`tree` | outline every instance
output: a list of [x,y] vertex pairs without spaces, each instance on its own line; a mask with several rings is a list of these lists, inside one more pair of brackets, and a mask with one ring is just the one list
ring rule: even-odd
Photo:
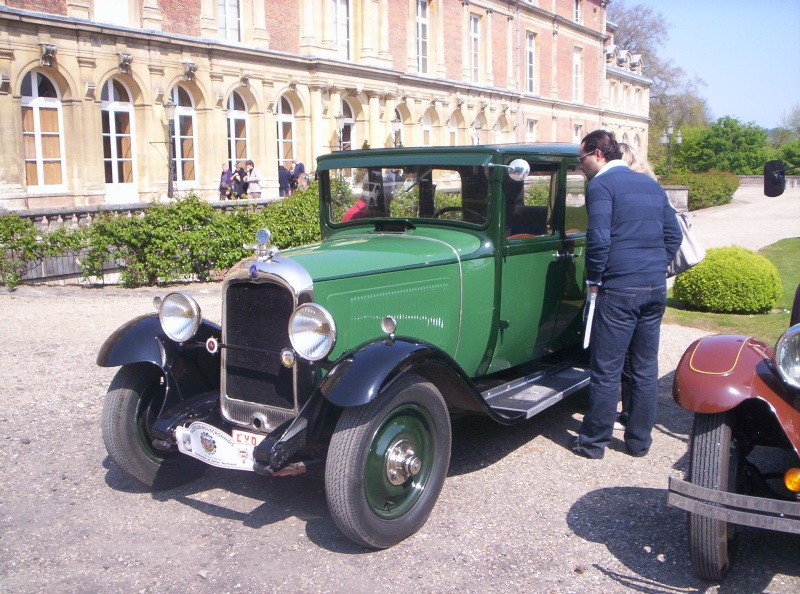
[[702,126],[711,122],[711,116],[706,99],[700,95],[699,88],[706,83],[699,78],[688,79],[683,69],[659,57],[658,52],[668,38],[668,30],[671,26],[661,13],[648,6],[640,5],[627,6],[622,0],[614,1],[608,9],[608,19],[618,26],[615,32],[615,44],[643,57],[645,75],[653,81],[650,91],[650,109],[649,156],[651,160],[666,160],[666,150],[660,143],[661,134],[671,120],[677,129],[689,126]]
[[751,122],[745,124],[734,118],[726,116],[718,119],[711,127],[695,128],[687,128],[683,134],[683,143],[678,147],[673,147],[673,161],[678,169],[693,172],[703,172],[713,169],[731,172],[740,175],[756,175],[762,173],[764,164],[773,155],[769,146],[767,131]]

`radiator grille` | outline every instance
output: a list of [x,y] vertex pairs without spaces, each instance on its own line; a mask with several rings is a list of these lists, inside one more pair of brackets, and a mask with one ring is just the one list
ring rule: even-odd
[[229,412],[238,411],[231,420],[250,424],[252,413],[265,411],[264,407],[295,410],[295,399],[293,391],[293,371],[280,363],[279,353],[283,349],[291,346],[288,336],[288,320],[294,308],[294,301],[291,292],[279,284],[269,282],[253,283],[242,282],[229,284],[225,300],[225,322],[223,341],[226,346],[224,353],[224,399],[241,401],[258,405],[249,409],[229,402],[227,408]]

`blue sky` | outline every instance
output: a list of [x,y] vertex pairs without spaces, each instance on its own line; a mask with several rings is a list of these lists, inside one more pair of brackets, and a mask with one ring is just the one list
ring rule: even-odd
[[699,88],[700,94],[707,99],[714,119],[724,116],[733,116],[746,123],[753,122],[765,128],[775,128],[794,105],[800,105],[800,0],[625,0],[625,6],[646,5],[661,13],[667,23],[673,25],[668,29],[669,39],[660,50],[660,56],[670,59],[690,76],[697,75],[708,85]]

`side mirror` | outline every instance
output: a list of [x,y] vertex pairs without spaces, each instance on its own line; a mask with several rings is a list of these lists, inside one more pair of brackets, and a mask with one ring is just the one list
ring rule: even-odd
[[510,178],[517,182],[525,180],[530,172],[530,167],[527,161],[523,159],[515,159],[508,165],[508,174]]
[[764,167],[764,194],[769,197],[775,197],[780,196],[784,192],[786,180],[785,181],[786,166],[781,160],[774,160],[766,163]]
[[515,181],[524,181],[530,171],[530,167],[527,161],[523,159],[514,159],[509,165],[496,164],[492,163],[487,166],[491,168],[496,167],[502,167],[507,169],[507,173],[510,178]]

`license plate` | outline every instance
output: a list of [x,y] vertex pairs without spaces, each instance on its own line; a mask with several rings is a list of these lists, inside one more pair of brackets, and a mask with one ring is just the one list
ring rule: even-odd
[[178,448],[182,453],[196,458],[210,465],[225,468],[252,471],[254,462],[253,451],[265,436],[233,429],[232,435],[203,422],[197,421],[186,427],[176,427],[176,435]]

